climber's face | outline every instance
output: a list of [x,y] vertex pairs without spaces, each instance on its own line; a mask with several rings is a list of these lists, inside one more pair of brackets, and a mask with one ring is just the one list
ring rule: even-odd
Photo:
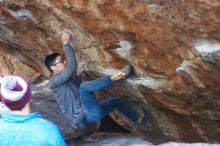
[[64,70],[66,66],[66,62],[64,58],[63,57],[59,55],[58,57],[57,55],[55,62],[54,63],[51,67],[51,69],[52,69],[54,74],[58,73]]

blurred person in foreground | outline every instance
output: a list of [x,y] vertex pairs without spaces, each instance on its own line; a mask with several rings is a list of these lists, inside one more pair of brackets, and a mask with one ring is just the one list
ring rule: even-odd
[[0,119],[0,146],[66,146],[65,142],[58,129],[56,125],[40,117],[39,113],[32,113],[30,107],[30,103],[32,98],[30,84],[23,77],[11,75],[7,75],[0,79],[1,87],[0,89],[2,105],[0,111],[1,118]]

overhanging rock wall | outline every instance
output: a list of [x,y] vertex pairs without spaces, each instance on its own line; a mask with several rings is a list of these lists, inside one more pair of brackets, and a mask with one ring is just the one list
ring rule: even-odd
[[140,128],[126,121],[124,117],[117,113],[112,115],[116,121],[123,121],[122,124],[134,133],[141,135],[152,141],[159,143],[171,140],[175,140],[191,142],[199,141],[202,142],[220,142],[220,45],[220,4],[219,0],[168,0],[164,1],[160,0],[69,0],[21,0],[17,1],[7,0],[0,0],[0,56],[1,74],[12,73],[26,74],[29,78],[34,80],[40,76],[48,77],[48,73],[42,63],[45,55],[54,52],[63,52],[60,37],[60,33],[63,28],[67,28],[77,36],[75,41],[72,42],[79,48],[77,54],[80,60],[87,62],[87,70],[85,79],[91,79],[104,74],[109,74],[113,73],[123,66],[128,63],[133,65],[133,76],[125,81],[120,82],[116,84],[111,88],[103,92],[99,93],[99,97],[116,96],[121,96],[137,111],[143,109],[147,111],[149,120],[145,128]]

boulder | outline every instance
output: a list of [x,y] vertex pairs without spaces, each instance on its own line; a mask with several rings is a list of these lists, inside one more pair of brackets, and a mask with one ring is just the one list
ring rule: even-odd
[[[54,52],[63,53],[60,35],[63,29],[66,28],[76,35],[75,40],[70,42],[78,48],[76,53],[80,61],[85,61],[87,64],[87,69],[84,74],[84,80],[88,80],[93,79],[101,75],[106,75],[113,74],[126,64],[131,64],[133,67],[133,75],[128,79],[117,83],[112,87],[102,92],[98,93],[99,100],[112,96],[121,96],[135,111],[140,112],[145,111],[148,116],[148,120],[145,126],[134,125],[118,112],[113,112],[111,115],[114,120],[135,134],[144,137],[154,143],[160,143],[167,142],[172,140],[186,142],[201,142],[220,143],[220,129],[219,125],[220,115],[220,19],[220,4],[219,0],[198,0],[194,1],[186,0],[168,0],[164,1],[158,0],[153,1],[149,0],[119,0],[115,1],[103,0],[89,0],[85,1],[79,0],[24,0],[20,1],[0,0],[0,56],[1,74],[19,74],[26,75],[32,82],[43,77],[45,80],[50,75],[43,65],[44,57],[48,54]],[[53,108],[57,106],[55,100],[48,95],[48,100],[45,100],[45,95],[40,95],[36,97],[35,103],[43,107],[39,109],[42,115],[51,114],[62,117],[62,113]],[[51,112],[46,111],[46,106],[50,108]],[[63,122],[61,117],[59,122]]]

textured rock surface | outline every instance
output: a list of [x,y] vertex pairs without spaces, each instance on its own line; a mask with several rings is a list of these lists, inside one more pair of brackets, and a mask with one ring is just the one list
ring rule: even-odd
[[[91,136],[87,137],[79,142],[73,142],[73,144],[69,143],[68,145],[70,146],[74,145],[83,146],[106,146],[104,145],[111,146],[156,146],[156,145],[153,144],[133,135],[120,133],[96,133]],[[158,145],[157,146],[216,146],[220,146],[220,144],[215,144],[197,143],[184,143],[172,142],[168,142],[170,143],[166,143]]]
[[78,145],[79,146],[107,146],[105,145],[114,146],[149,146],[156,146],[149,142],[148,142],[141,138],[130,134],[118,133],[101,133],[99,132],[83,139],[84,140],[72,142],[74,144],[69,143],[68,146]]
[[45,55],[52,52],[62,52],[62,48],[60,38],[60,33],[63,28],[67,28],[77,36],[75,41],[72,42],[79,48],[77,52],[79,59],[87,62],[88,69],[86,79],[91,79],[102,74],[110,74],[114,72],[119,68],[128,63],[132,64],[134,68],[134,74],[131,78],[116,84],[110,89],[100,93],[100,97],[115,96],[121,96],[137,111],[143,109],[147,111],[149,120],[145,128],[132,125],[118,113],[113,114],[114,119],[136,134],[141,135],[153,142],[160,143],[171,140],[175,140],[191,142],[196,141],[218,143],[220,142],[220,129],[219,125],[220,115],[220,23],[220,0],[168,0],[164,1],[160,0],[116,0],[112,1],[106,0],[20,0],[16,1],[8,0],[0,0],[0,40],[1,62],[0,62],[2,73],[17,73],[26,74],[31,79],[37,78],[41,75],[48,76],[48,72],[43,67],[42,63]]

